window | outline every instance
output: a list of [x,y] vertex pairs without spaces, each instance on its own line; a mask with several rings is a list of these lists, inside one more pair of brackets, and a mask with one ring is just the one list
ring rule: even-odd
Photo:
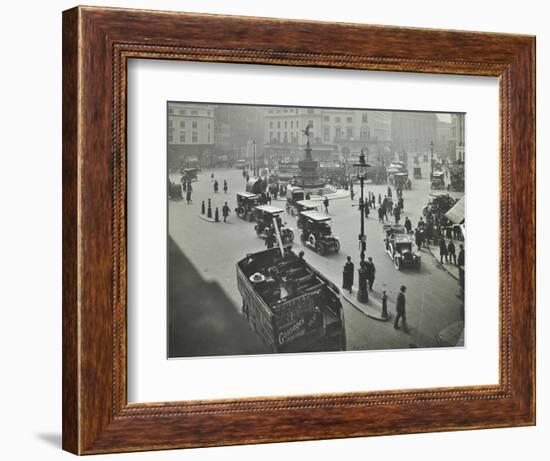
[[340,121],[340,117],[334,117],[334,121],[337,123],[340,123],[341,119]]
[[308,120],[308,124],[313,130],[314,123],[313,125],[313,120]]
[[281,123],[279,120],[277,123],[277,128],[280,129],[281,127]]
[[269,124],[269,128],[271,128],[272,130],[273,126],[273,121],[270,121]]
[[296,128],[299,128],[299,122],[300,121],[296,120]]
[[192,143],[197,143],[198,141],[198,136],[197,132],[192,132]]
[[192,123],[192,127],[193,129],[197,129],[197,121],[193,121]]
[[174,114],[174,110],[173,108],[169,108],[168,113],[170,114],[168,115],[172,115]]
[[179,137],[180,143],[185,143],[186,141],[186,136],[184,131],[182,131],[181,133],[180,131],[180,135]]
[[290,126],[291,129],[294,128],[294,121],[292,120],[291,119]]
[[324,142],[330,142],[330,128],[331,127],[325,126],[323,130],[323,138]]
[[284,143],[288,143],[288,139],[287,132],[285,132],[284,135]]
[[168,132],[168,142],[171,143],[173,142],[173,134],[174,130],[173,129],[169,129]]
[[362,123],[368,123],[368,115],[367,113],[363,113],[362,116]]
[[185,128],[185,121],[180,121],[180,128]]
[[[284,121],[284,128],[287,129],[288,128],[288,124],[287,121]],[[285,111],[286,113],[286,110]]]
[[314,109],[310,108],[308,108],[307,111],[308,114],[312,114],[314,113]]
[[370,131],[368,127],[362,127],[360,133],[360,139],[365,140],[370,138]]
[[181,114],[179,115],[186,115],[186,110],[180,109],[179,113]]
[[335,132],[335,138],[338,140],[342,138],[342,131],[341,127],[336,127]]
[[328,122],[330,122],[330,116],[326,115],[324,116],[323,117],[323,121]]
[[353,122],[353,118],[350,116],[349,115],[346,119],[347,123],[351,123]]
[[280,142],[281,140],[281,133],[279,132],[277,132],[277,141]]
[[346,137],[349,139],[353,137],[353,128],[351,127],[347,127],[346,132]]
[[198,111],[196,110],[191,110],[191,115],[197,115],[198,113]]
[[274,138],[274,133],[271,131],[269,134],[270,143],[272,143]]

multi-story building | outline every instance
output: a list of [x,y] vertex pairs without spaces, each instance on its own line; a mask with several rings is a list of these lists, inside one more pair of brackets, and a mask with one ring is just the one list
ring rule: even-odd
[[[416,154],[429,152],[431,143],[436,142],[437,130],[437,115],[434,113],[424,112],[392,111],[391,134],[393,151],[400,153],[411,153]],[[435,152],[438,156],[440,152]]]
[[436,139],[434,142],[435,146],[435,150],[441,158],[446,159],[450,157],[451,153],[449,147],[449,141],[451,138],[451,122],[438,119],[436,123]]
[[168,161],[170,167],[175,167],[187,161],[197,162],[203,166],[206,162],[206,158],[212,154],[214,146],[214,135],[215,121],[214,106],[210,105],[175,102],[168,102]]
[[227,155],[233,162],[240,158],[246,157],[247,153],[247,146],[250,141],[255,141],[257,146],[257,155],[260,159],[262,155],[264,142],[263,119],[263,108],[258,106],[228,105],[216,105],[216,144],[215,148],[217,155]]
[[456,161],[464,162],[465,148],[465,114],[451,114],[451,131],[448,146],[449,144],[450,160],[454,162]]
[[306,139],[302,131],[309,125],[312,133],[311,142],[313,158],[318,160],[343,159],[366,148],[375,155],[387,152],[391,143],[391,116],[389,112],[365,110],[318,108],[275,107],[269,107],[264,109],[265,145],[265,151],[272,161],[298,159],[303,157],[303,147],[306,143]]

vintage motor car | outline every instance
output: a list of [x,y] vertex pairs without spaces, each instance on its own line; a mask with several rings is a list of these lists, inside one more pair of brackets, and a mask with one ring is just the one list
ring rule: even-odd
[[298,213],[296,205],[297,202],[305,199],[305,191],[301,187],[289,185],[286,190],[286,211],[292,216],[296,216]]
[[406,189],[409,190],[411,189],[411,182],[408,177],[408,173],[401,172],[399,173],[395,173],[394,176],[394,183],[395,187],[404,190]]
[[236,215],[240,218],[249,222],[255,220],[255,208],[260,205],[262,200],[260,195],[247,192],[241,192],[236,194],[237,203],[237,207],[235,210]]
[[440,190],[445,189],[445,175],[443,171],[435,171],[431,176],[431,183],[430,188],[434,190]]
[[385,250],[391,259],[396,270],[399,270],[403,267],[416,267],[419,271],[421,256],[413,252],[414,237],[406,232],[406,229],[401,225],[390,225],[383,225]]
[[447,190],[450,191],[452,190],[461,192],[464,191],[464,162],[456,162],[450,167],[449,172],[450,181],[447,186]]
[[319,272],[289,249],[273,248],[248,255],[237,263],[237,285],[242,298],[242,312],[251,327],[272,351],[278,353],[325,351],[344,351],[346,346],[344,315],[338,288]]
[[333,235],[331,229],[331,218],[328,216],[317,211],[304,211],[300,213],[301,229],[301,240],[303,244],[313,249],[321,255],[331,252],[338,252],[340,248],[340,243],[338,237]]
[[296,217],[297,215],[297,227],[301,229],[302,225],[303,217],[301,216],[301,212],[306,211],[319,211],[322,202],[310,200],[301,200],[296,202],[296,206],[295,207],[297,212]]
[[294,242],[294,233],[291,227],[286,227],[286,223],[282,222],[281,216],[284,211],[282,208],[270,205],[260,205],[255,208],[255,216],[257,223],[255,226],[255,230],[258,237],[265,239],[272,233],[279,234],[283,244],[288,244]]
[[187,182],[193,181],[197,181],[198,179],[198,168],[184,168],[180,170],[182,176],[181,180]]

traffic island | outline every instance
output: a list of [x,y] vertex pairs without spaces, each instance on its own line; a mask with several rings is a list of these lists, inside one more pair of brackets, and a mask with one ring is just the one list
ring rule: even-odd
[[222,221],[216,221],[213,216],[212,218],[207,217],[207,215],[199,214],[199,216],[202,220],[213,223],[219,223]]
[[382,301],[373,291],[369,291],[369,300],[366,302],[359,302],[357,299],[357,294],[358,288],[354,285],[351,294],[341,289],[341,295],[347,302],[367,316],[376,320],[385,322],[390,320],[393,317],[389,311],[386,317],[382,317]]

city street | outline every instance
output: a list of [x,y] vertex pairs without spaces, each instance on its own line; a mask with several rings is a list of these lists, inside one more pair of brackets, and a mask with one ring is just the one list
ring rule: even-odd
[[[438,332],[461,320],[461,304],[458,281],[445,270],[425,248],[421,252],[421,269],[405,268],[398,272],[384,250],[382,226],[379,222],[376,210],[371,210],[369,218],[365,220],[365,232],[367,236],[367,257],[372,257],[376,267],[376,279],[373,287],[379,297],[384,289],[389,296],[388,311],[395,315],[395,301],[401,285],[406,285],[407,316],[410,334],[394,329],[392,322],[383,322],[370,318],[347,302],[343,300],[348,350],[364,350],[435,346]],[[265,241],[255,236],[254,225],[235,216],[236,193],[244,190],[244,181],[241,170],[233,169],[202,170],[193,186],[192,204],[188,205],[185,200],[169,201],[169,236],[206,282],[218,285],[230,301],[226,307],[240,313],[242,301],[236,282],[236,263],[247,254],[265,249]],[[285,214],[285,222],[295,231],[294,252],[304,251],[306,260],[337,285],[342,285],[342,271],[347,255],[351,256],[357,270],[359,266],[359,250],[358,239],[360,220],[357,203],[360,193],[356,183],[354,202],[349,197],[331,201],[329,208],[333,231],[340,239],[341,249],[339,253],[322,256],[301,244],[295,218]],[[408,215],[415,228],[430,190],[428,163],[422,165],[424,179],[412,180],[412,190],[403,191],[404,207],[401,224]],[[212,198],[212,208],[219,207],[221,220],[221,209],[226,201],[232,210],[227,223],[213,223],[200,218],[201,201]],[[195,321],[183,312],[178,312],[178,302],[172,298],[170,326],[171,335],[178,335],[179,328],[177,322],[185,322],[188,328]],[[385,196],[388,185],[365,184],[365,190]],[[212,171],[220,184],[220,192],[214,194],[211,176]],[[223,180],[227,180],[229,188],[225,195],[222,188]],[[284,209],[283,200],[271,203]],[[457,198],[463,193],[450,193]],[[355,273],[355,286],[357,286],[357,273]]]

